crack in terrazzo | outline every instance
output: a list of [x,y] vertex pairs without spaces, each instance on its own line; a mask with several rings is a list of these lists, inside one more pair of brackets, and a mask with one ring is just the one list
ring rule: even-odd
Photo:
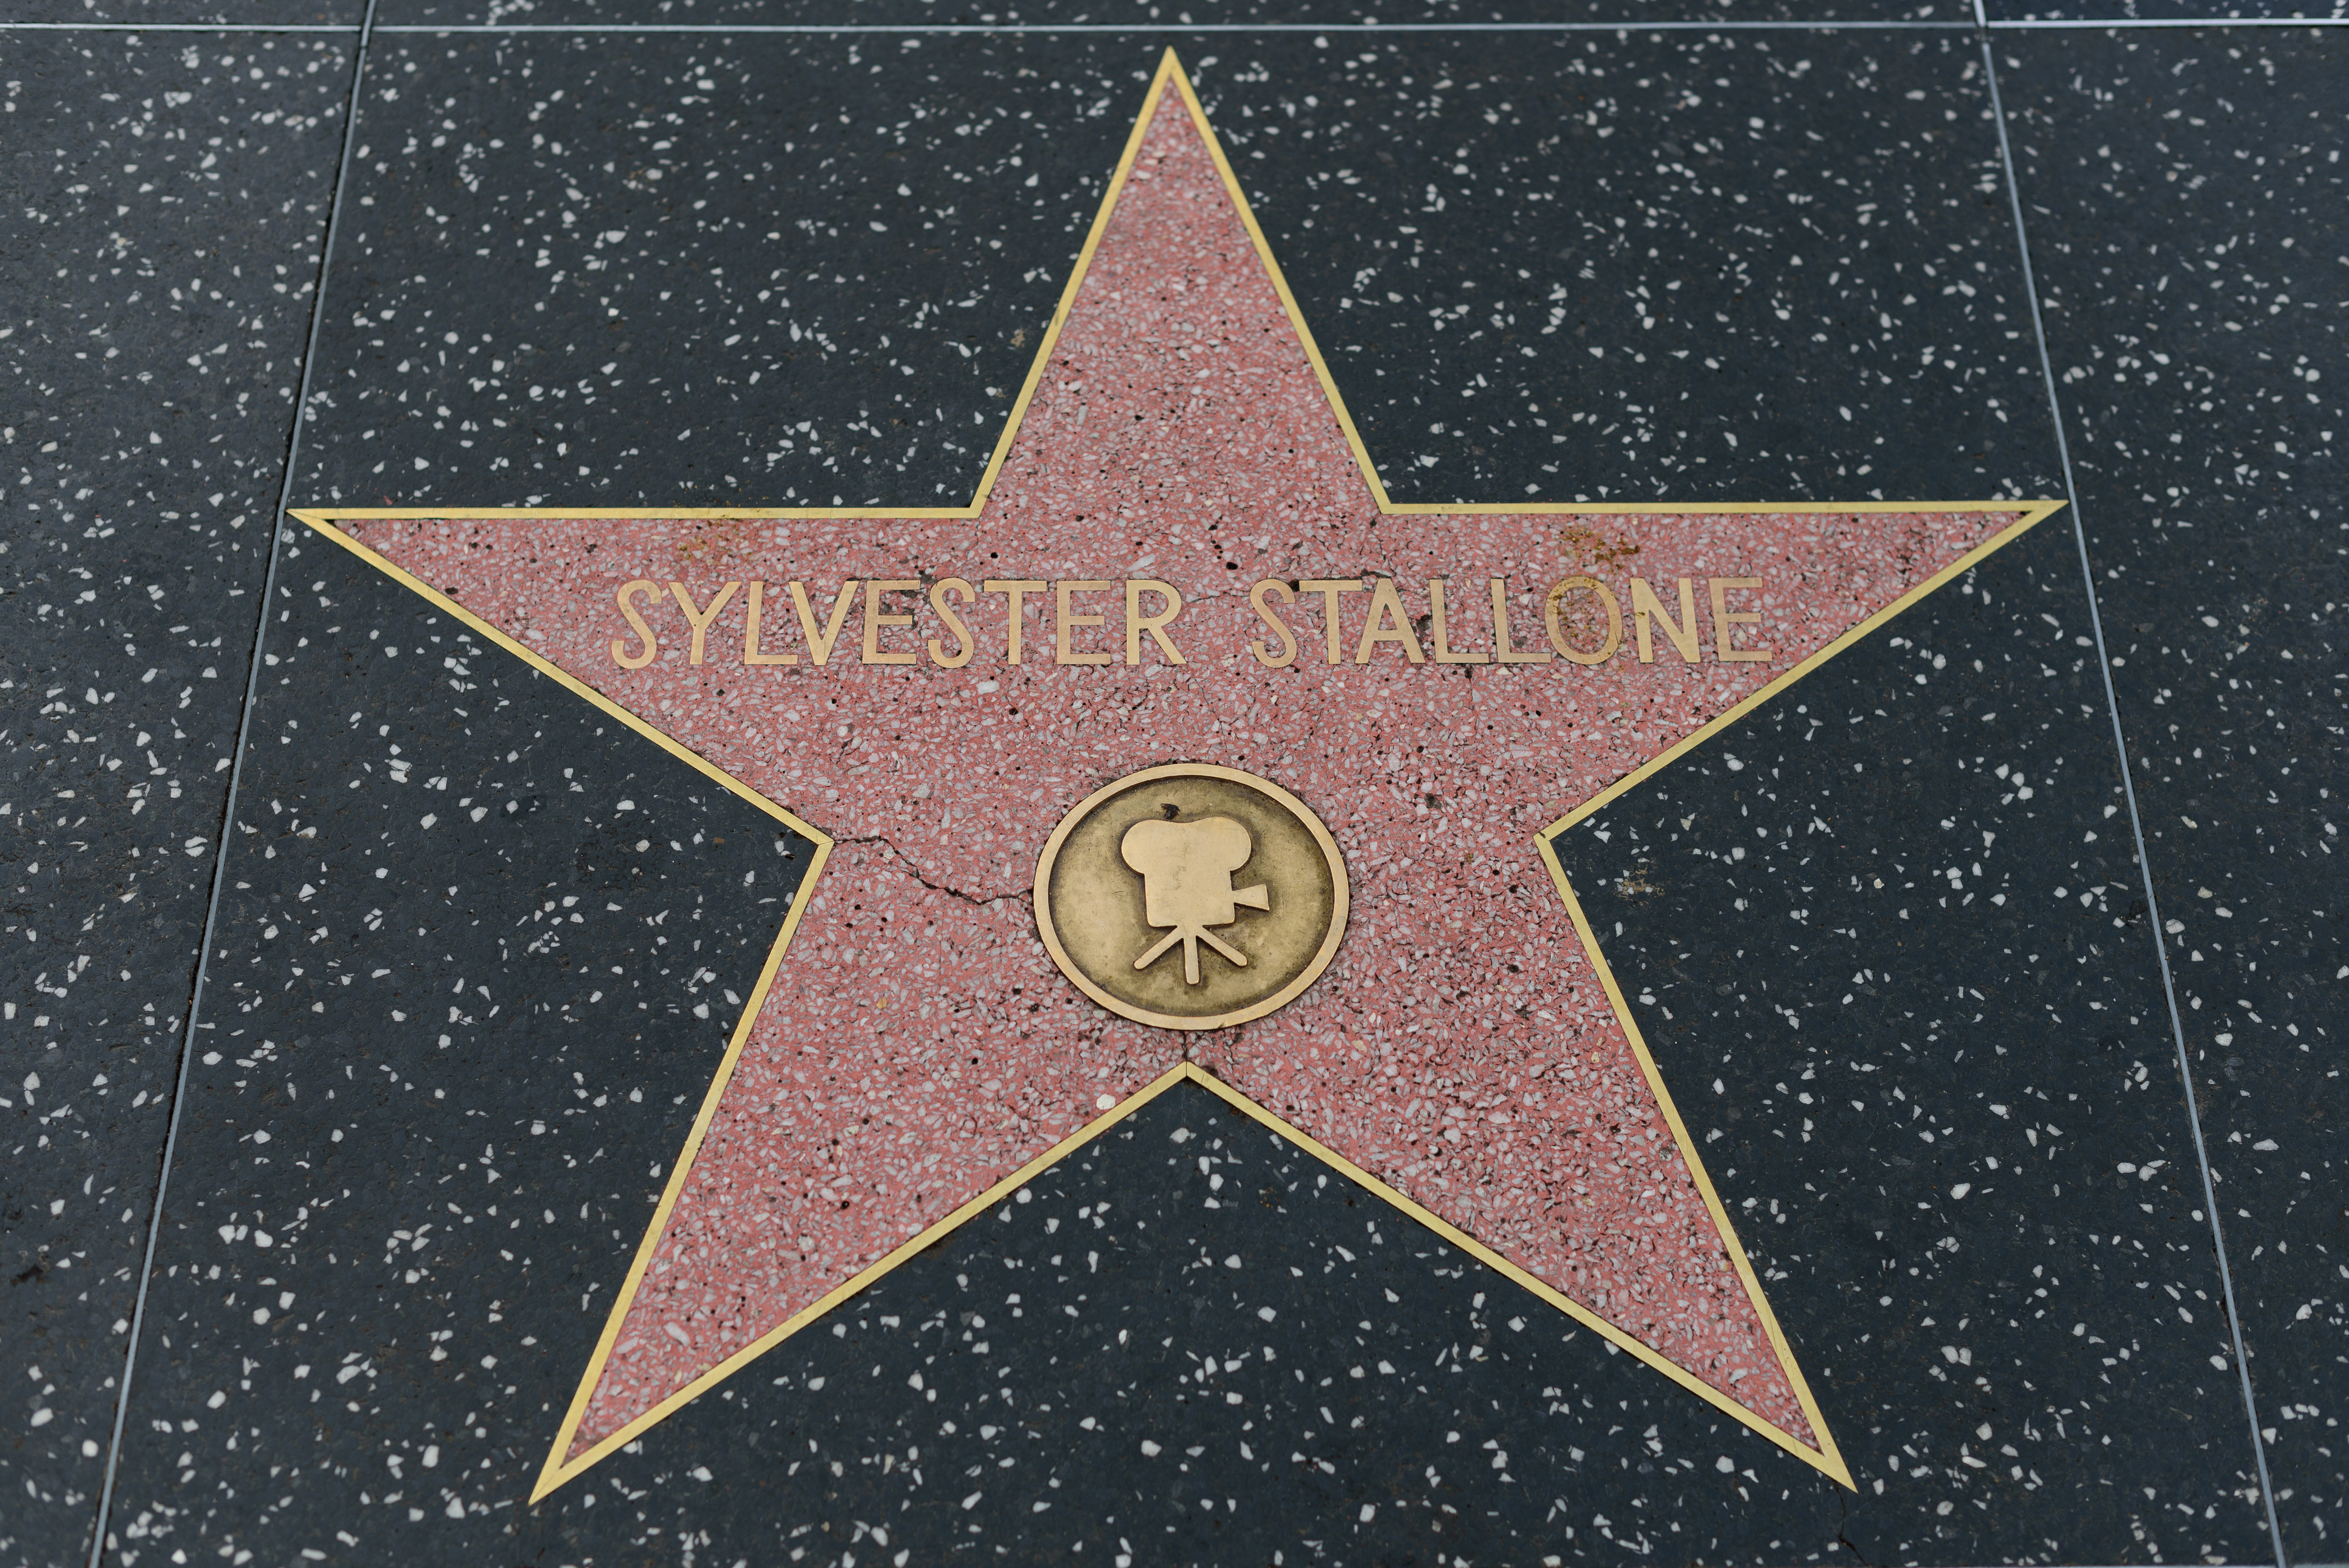
[[882,848],[902,863],[910,876],[922,886],[981,909],[986,909],[1005,902],[1026,903],[1032,897],[1032,893],[1017,890],[982,897],[930,879],[923,873],[913,858],[885,837],[878,835],[835,838],[835,845],[871,845]]

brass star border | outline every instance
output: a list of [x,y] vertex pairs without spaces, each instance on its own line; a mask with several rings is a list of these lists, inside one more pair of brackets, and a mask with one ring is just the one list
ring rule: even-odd
[[[736,1026],[530,1495],[533,1504],[1007,1197],[1180,1083],[1193,1082],[1610,1343],[1847,1489],[1857,1489],[1561,863],[1557,839],[2063,508],[2063,500],[1858,503],[1397,503],[1389,495],[1255,213],[1174,49],[1163,56],[1054,315],[969,504],[958,507],[449,508],[292,508],[288,514],[812,843],[814,851]],[[964,1203],[574,1459],[564,1459],[760,1013],[834,845],[833,839],[336,527],[347,519],[976,519],[987,501],[1043,377],[1154,115],[1166,91],[1177,92],[1205,143],[1306,354],[1368,489],[1381,515],[1651,515],[1806,513],[2017,512],[2018,520],[1537,833],[1537,846],[1602,987],[1818,1443],[1804,1443],[1189,1061],[1179,1065]]]

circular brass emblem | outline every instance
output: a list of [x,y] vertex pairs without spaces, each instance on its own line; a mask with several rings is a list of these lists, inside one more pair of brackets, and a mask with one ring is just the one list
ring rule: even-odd
[[1273,783],[1237,770],[1204,765],[1173,765],[1133,773],[1098,790],[1070,811],[1050,835],[1039,859],[1034,892],[1040,935],[1057,965],[1084,994],[1117,1014],[1155,1026],[1183,1029],[1219,1029],[1267,1016],[1300,995],[1325,970],[1343,936],[1349,904],[1348,879],[1337,847],[1323,824],[1302,801]]

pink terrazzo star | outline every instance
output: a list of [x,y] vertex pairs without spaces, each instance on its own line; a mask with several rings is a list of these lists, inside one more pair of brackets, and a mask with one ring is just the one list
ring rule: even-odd
[[[358,541],[826,834],[836,843],[611,1346],[554,1473],[641,1429],[657,1406],[1186,1058],[1701,1380],[1797,1451],[1831,1450],[1740,1271],[1538,855],[1537,831],[2017,522],[2031,510],[1581,515],[1382,511],[1177,73],[1161,72],[1125,178],[992,488],[975,516],[334,518]],[[1092,1006],[1040,948],[1029,892],[1040,847],[1067,810],[1109,779],[1168,761],[1211,762],[1266,776],[1310,803],[1337,840],[1352,879],[1353,918],[1329,972],[1286,1009],[1239,1028],[1191,1036],[1133,1024]],[[1447,583],[1453,650],[1496,651],[1488,582],[1502,578],[1514,645],[1544,652],[1548,585],[1585,573],[1608,583],[1625,610],[1624,647],[1605,663],[1435,664],[1426,583]],[[1426,664],[1392,636],[1356,659],[1372,593],[1341,595],[1340,663],[1330,664],[1318,593],[1286,608],[1301,652],[1269,667],[1248,646],[1271,636],[1248,598],[1254,582],[1392,578]],[[1071,602],[1106,619],[1070,635],[1108,663],[1057,664],[1054,593],[1027,595],[1021,664],[1009,664],[1004,593],[959,603],[976,656],[945,668],[958,642],[920,592],[943,578],[1112,583]],[[1654,663],[1640,662],[1630,625],[1634,573],[1677,614],[1676,579],[1694,582],[1699,663],[1656,636]],[[1170,582],[1185,602],[1167,629],[1179,665],[1145,635],[1127,664],[1121,578]],[[1705,580],[1759,578],[1734,603],[1761,616],[1731,634],[1768,662],[1722,662]],[[817,662],[788,587],[803,583],[820,636],[845,581],[919,583],[876,601],[852,590],[827,660]],[[699,606],[736,582],[696,664],[672,580]],[[642,668],[615,593],[639,578],[659,586],[633,599],[660,644]],[[1607,631],[1595,597],[1580,593],[1560,623],[1571,646],[1595,648]],[[764,583],[761,646],[796,664],[745,667],[750,582]],[[875,603],[914,624],[866,626]]]

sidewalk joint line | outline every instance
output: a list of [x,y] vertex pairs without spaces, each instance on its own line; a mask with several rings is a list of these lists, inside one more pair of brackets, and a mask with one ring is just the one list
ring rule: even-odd
[[387,25],[378,31],[388,34],[420,35],[481,34],[529,35],[629,34],[824,36],[957,35],[1142,36],[1457,34],[1552,34],[1779,31],[1951,31],[1971,26],[1962,22],[1864,19],[1806,21],[1588,21],[1341,23],[1198,23],[1174,25],[1161,22],[994,24],[641,24],[603,23]]
[[2349,15],[2189,18],[1986,18],[1978,4],[1973,20],[1845,19],[1779,20],[1640,20],[1481,22],[927,24],[444,23],[440,24],[234,23],[59,21],[0,21],[0,33],[254,34],[455,36],[678,36],[854,37],[875,36],[993,36],[1379,35],[1551,35],[1698,33],[1951,32],[1971,29],[1992,32],[2349,28]]
[[360,104],[359,93],[377,0],[367,0],[355,46],[342,141],[319,255],[312,308],[278,500],[269,521],[270,546],[221,822],[209,896],[139,1280],[88,1556],[89,1568],[101,1568],[144,1319],[163,1222],[170,1179],[197,1039],[209,964],[224,889],[241,780],[259,693],[268,613],[275,589],[285,511],[290,500],[323,325],[327,276],[351,162]]
[[2031,253],[2016,163],[2013,157],[1989,37],[1982,45],[2000,152],[2008,188],[2018,250],[2086,596],[2092,642],[2106,700],[2125,800],[2178,1066],[2187,1119],[2199,1168],[2204,1201],[2227,1315],[2230,1343],[2248,1422],[2260,1492],[2277,1568],[2288,1567],[2246,1352],[2241,1323],[2195,1088],[2195,1075],[2184,1032],[2120,712],[2096,597],[2091,559]]

